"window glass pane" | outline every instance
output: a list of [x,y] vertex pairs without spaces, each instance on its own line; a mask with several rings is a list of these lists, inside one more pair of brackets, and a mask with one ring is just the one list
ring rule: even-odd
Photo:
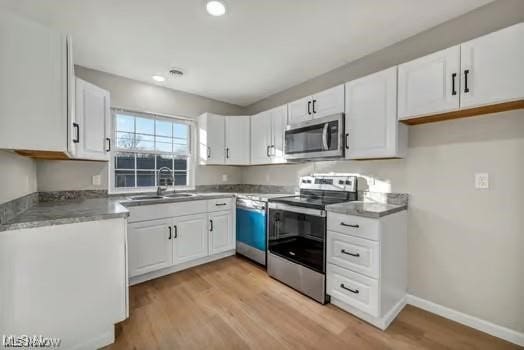
[[162,137],[157,136],[155,139],[155,143],[156,151],[161,152],[167,152],[172,153],[172,138]]
[[171,122],[160,120],[156,120],[156,135],[170,137],[171,139],[173,132],[173,123]]
[[155,155],[151,154],[138,154],[137,153],[136,158],[137,169],[155,169]]
[[116,131],[134,132],[134,117],[120,114],[116,114]]
[[154,136],[140,134],[136,134],[136,144],[135,148],[139,150],[143,150],[152,151],[154,150]]
[[189,154],[189,150],[187,145],[175,144],[173,146],[173,152],[176,154],[182,155],[186,155]]
[[187,160],[185,159],[175,159],[175,169],[176,171],[187,170]]
[[155,122],[153,119],[136,117],[136,133],[153,135],[154,134],[154,130]]
[[123,132],[118,132],[116,133],[117,141],[117,148],[124,149],[134,149],[135,147],[135,135],[131,133]]
[[187,185],[187,173],[175,173],[175,186],[183,186]]
[[173,169],[173,160],[172,156],[168,155],[157,155],[156,158],[156,168],[157,170],[163,167],[166,167],[170,169]]
[[175,123],[174,126],[174,137],[176,138],[185,139],[187,140],[188,139],[189,131],[189,126],[186,124]]
[[141,170],[137,171],[137,186],[140,187],[150,187],[155,186],[155,171],[139,171]]
[[115,164],[115,168],[118,169],[134,169],[135,167],[135,155],[132,153],[117,153],[114,158]]
[[115,170],[115,187],[135,187],[135,175],[134,171]]

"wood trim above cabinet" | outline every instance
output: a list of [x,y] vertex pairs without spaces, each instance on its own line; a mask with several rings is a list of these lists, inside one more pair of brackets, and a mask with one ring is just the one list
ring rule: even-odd
[[57,151],[49,151],[27,150],[16,150],[15,152],[20,155],[23,156],[30,157],[35,159],[58,160],[68,160],[70,159],[68,155],[66,153]]
[[409,125],[416,125],[436,122],[483,115],[488,114],[520,109],[524,109],[524,100],[519,100],[517,101],[513,101],[467,109],[426,116],[411,119],[399,120],[402,123]]

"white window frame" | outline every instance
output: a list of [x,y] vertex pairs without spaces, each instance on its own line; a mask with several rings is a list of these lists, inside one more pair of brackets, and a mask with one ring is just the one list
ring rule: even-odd
[[[111,136],[113,147],[111,147],[110,158],[108,169],[108,194],[115,194],[146,193],[156,191],[157,186],[145,187],[115,187],[115,163],[114,158],[116,153],[122,153],[127,151],[118,150],[116,146],[117,145],[116,136],[115,114],[122,113],[138,117],[143,117],[158,120],[164,120],[186,124],[190,126],[189,145],[189,152],[187,168],[188,174],[187,185],[181,186],[167,186],[168,191],[179,190],[195,190],[195,174],[197,166],[196,154],[197,144],[197,124],[195,120],[190,118],[147,112],[143,112],[120,108],[111,108]],[[165,153],[152,151],[134,152],[132,151],[128,153],[138,153],[167,154]]]

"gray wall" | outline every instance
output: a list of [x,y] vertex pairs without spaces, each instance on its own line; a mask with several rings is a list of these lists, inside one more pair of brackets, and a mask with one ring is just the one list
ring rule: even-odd
[[[344,172],[361,174],[368,179],[366,186],[372,189],[410,193],[409,226],[409,292],[417,296],[524,333],[524,217],[524,156],[524,109],[500,114],[410,127],[408,157],[398,160],[319,162],[295,165],[250,167],[243,174],[243,182],[282,185],[296,185],[297,176],[317,172]],[[280,105],[321,90],[459,43],[524,20],[524,0],[500,0],[387,48],[251,105],[247,109],[251,114]],[[475,172],[489,172],[491,189],[482,191],[473,189]]]
[[30,158],[19,156],[13,152],[0,150],[0,204],[17,198],[35,192],[37,188],[36,171],[36,166],[34,161]]
[[[205,112],[211,112],[219,114],[239,115],[244,113],[243,108],[233,105],[195,95],[144,83],[98,71],[76,66],[75,75],[111,92],[111,105],[115,107],[141,111],[194,118]],[[37,164],[38,184],[39,191],[77,190],[92,189],[108,189],[108,177],[107,164],[98,162],[78,161],[46,161],[38,160]],[[241,176],[240,170],[236,167],[214,166],[201,166],[197,165],[195,183],[201,185],[223,183],[239,183]],[[102,175],[102,182],[100,186],[92,185],[92,175]],[[222,174],[227,174],[228,181],[222,181]]]

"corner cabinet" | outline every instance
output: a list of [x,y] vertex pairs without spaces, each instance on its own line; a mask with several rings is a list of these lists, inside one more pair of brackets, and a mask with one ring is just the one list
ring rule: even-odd
[[233,198],[223,198],[219,199],[198,200],[174,203],[145,205],[134,207],[129,207],[130,214],[128,228],[129,264],[129,276],[131,285],[137,283],[234,254],[236,245],[235,223],[235,202]]
[[346,159],[354,159],[389,158],[405,156],[407,151],[407,126],[399,123],[397,119],[397,67],[393,67],[346,83],[346,120],[345,124],[346,132]]
[[75,90],[75,109],[74,120],[72,124],[72,141],[71,153],[74,158],[97,160],[109,160],[111,147],[111,129],[110,96],[109,92],[81,79],[76,78]]
[[251,164],[255,165],[266,164],[281,164],[286,163],[285,154],[285,131],[288,120],[288,110],[286,104],[261,113],[251,116]]
[[207,165],[248,165],[250,162],[250,118],[247,116],[225,116],[209,113],[205,113],[198,117],[199,127],[199,158],[200,164]]
[[317,118],[339,113],[344,113],[344,84],[342,84],[315,94],[290,103],[288,105],[288,124],[294,124]]

